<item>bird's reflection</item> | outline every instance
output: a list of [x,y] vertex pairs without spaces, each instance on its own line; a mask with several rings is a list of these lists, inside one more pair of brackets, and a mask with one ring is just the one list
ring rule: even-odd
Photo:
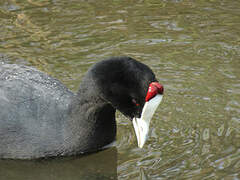
[[117,151],[116,147],[111,147],[111,148],[95,153],[87,155],[75,157],[59,158],[47,160],[21,161],[23,160],[0,160],[0,180],[4,179],[19,180],[52,180],[67,180],[65,179],[77,180],[81,179],[82,180],[88,179],[92,180],[101,179],[101,180],[108,179],[117,179]]

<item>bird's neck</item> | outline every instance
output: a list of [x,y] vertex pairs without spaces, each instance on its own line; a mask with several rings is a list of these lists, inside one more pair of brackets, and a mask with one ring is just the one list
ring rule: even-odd
[[[89,82],[86,88],[82,82],[77,97],[72,103],[71,109],[69,114],[69,118],[67,122],[66,129],[67,138],[64,139],[70,146],[74,147],[70,149],[76,149],[81,152],[95,151],[108,144],[115,140],[116,133],[115,108],[110,104],[104,100],[95,92],[94,85],[89,87]],[[74,153],[79,153],[78,151]]]

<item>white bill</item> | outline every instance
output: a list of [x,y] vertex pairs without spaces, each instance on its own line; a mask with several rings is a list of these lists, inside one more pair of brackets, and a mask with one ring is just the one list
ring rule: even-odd
[[156,96],[147,102],[145,104],[142,111],[141,118],[133,118],[133,124],[139,147],[142,148],[146,141],[148,136],[150,122],[158,106],[162,100],[163,96],[164,95],[157,94]]

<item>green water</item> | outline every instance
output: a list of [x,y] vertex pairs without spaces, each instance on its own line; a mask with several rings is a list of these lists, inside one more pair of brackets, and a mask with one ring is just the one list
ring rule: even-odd
[[[0,6],[0,60],[4,62],[22,64],[35,67],[59,79],[69,88],[76,91],[83,75],[91,65],[109,56],[122,55],[127,55],[137,59],[151,67],[160,81],[165,87],[165,96],[151,123],[150,138],[142,150],[138,148],[131,122],[118,112],[118,133],[116,147],[99,153],[83,157],[28,162],[16,161],[0,161],[0,179],[16,179],[20,180],[45,179],[57,180],[64,179],[130,179],[219,179],[236,180],[240,179],[240,1],[236,0],[160,0],[132,1],[56,0],[0,0]],[[1,58],[2,55],[10,58]]]

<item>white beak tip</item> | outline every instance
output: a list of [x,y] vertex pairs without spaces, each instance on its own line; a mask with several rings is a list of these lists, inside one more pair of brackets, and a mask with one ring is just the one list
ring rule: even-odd
[[138,146],[139,148],[143,148],[144,144],[139,144]]
[[142,149],[148,137],[149,127],[151,119],[155,111],[162,100],[162,95],[157,95],[149,101],[145,103],[141,116],[141,118],[134,118],[133,120],[133,124],[134,128],[138,143],[138,147]]

